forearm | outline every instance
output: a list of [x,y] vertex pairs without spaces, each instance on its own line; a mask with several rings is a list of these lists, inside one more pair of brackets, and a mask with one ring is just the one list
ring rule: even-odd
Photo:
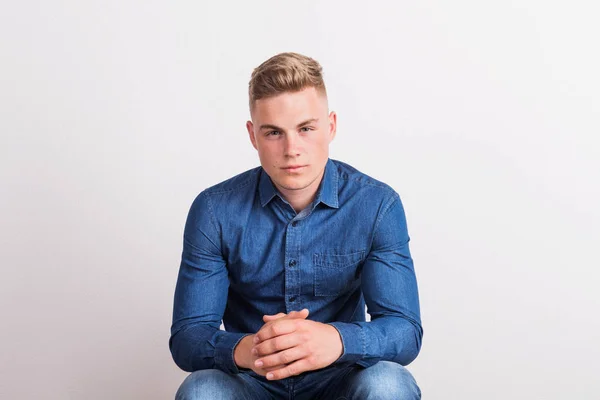
[[234,350],[236,346],[244,336],[251,335],[248,333],[238,333],[223,331],[216,328],[210,325],[198,323],[197,324],[184,327],[172,335],[170,339],[169,344],[172,356],[176,364],[182,369],[188,372],[204,369],[219,369],[225,372],[234,373],[240,373],[234,359]]
[[356,363],[365,367],[371,366],[381,360],[393,361],[406,366],[415,359],[420,351],[423,332],[420,322],[412,319],[408,319],[396,316],[381,316],[369,322],[333,322],[329,324],[336,328],[340,334],[344,348],[343,354],[335,363]]

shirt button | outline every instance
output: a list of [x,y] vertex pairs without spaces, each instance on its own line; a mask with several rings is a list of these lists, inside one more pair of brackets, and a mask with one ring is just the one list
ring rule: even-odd
[[296,297],[290,297],[290,302],[294,302],[296,299]]
[[293,227],[296,227],[298,225],[298,221],[293,221],[292,224]]
[[296,260],[292,260],[289,262],[289,266],[291,267],[293,267],[297,264]]

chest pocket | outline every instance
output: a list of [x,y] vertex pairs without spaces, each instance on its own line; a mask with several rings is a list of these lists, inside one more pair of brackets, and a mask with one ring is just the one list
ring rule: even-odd
[[314,296],[336,296],[355,289],[360,285],[360,273],[359,268],[361,263],[364,259],[364,250],[345,254],[319,253],[313,254],[314,274]]

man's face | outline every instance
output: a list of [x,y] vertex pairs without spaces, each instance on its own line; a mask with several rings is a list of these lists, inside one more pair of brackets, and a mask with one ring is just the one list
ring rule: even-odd
[[248,121],[246,125],[253,146],[257,149],[262,166],[278,189],[284,196],[295,191],[316,191],[321,180],[329,154],[329,144],[336,135],[336,112],[328,113],[327,99],[314,88],[310,87],[298,92],[287,92],[273,97],[257,100],[252,113],[252,121]]

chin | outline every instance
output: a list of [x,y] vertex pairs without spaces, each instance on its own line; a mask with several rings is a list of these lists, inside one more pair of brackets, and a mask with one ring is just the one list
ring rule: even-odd
[[296,178],[284,177],[278,181],[277,184],[285,189],[290,190],[296,190],[303,189],[310,184],[310,180],[306,178]]
[[296,180],[293,181],[289,180],[284,180],[279,182],[279,186],[280,186],[288,190],[297,190],[305,188],[308,185],[304,182],[300,182]]

